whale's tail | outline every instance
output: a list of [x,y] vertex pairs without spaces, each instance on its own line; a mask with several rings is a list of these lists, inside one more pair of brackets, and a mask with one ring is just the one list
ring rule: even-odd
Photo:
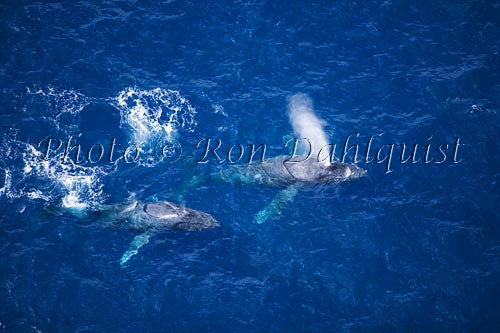
[[[289,97],[288,112],[290,123],[298,139],[308,139],[311,144],[311,157],[317,158],[321,148],[326,146],[329,143],[326,135],[323,129],[325,122],[314,114],[312,100],[305,94],[300,93]],[[329,158],[325,158],[323,163],[327,165],[329,164]],[[322,152],[329,151],[326,147]]]

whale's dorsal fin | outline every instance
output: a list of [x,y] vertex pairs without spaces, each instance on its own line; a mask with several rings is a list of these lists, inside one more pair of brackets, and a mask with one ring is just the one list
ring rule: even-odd
[[255,221],[259,224],[263,223],[270,218],[281,213],[286,206],[291,202],[292,202],[297,193],[297,187],[292,185],[279,192],[273,200],[262,210],[256,215]]
[[133,256],[138,253],[138,250],[143,246],[149,243],[149,241],[150,237],[154,235],[155,231],[153,229],[149,229],[144,232],[134,237],[127,250],[122,256],[120,260],[120,265],[123,267],[126,262]]

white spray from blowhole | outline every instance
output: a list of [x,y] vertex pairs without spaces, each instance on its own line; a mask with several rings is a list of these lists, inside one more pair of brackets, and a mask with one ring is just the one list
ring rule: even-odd
[[320,160],[323,165],[330,165],[330,157],[325,155],[328,153],[328,147],[324,147],[329,144],[326,133],[324,132],[323,127],[325,125],[325,121],[316,116],[313,110],[313,105],[312,101],[308,95],[301,93],[294,95],[289,98],[288,109],[289,120],[295,134],[298,139],[308,139],[312,145],[310,158],[318,159],[318,155],[321,149]]

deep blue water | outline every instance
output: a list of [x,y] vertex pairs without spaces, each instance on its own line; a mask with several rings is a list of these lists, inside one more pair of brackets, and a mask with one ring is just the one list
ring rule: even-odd
[[[250,1],[230,2],[69,1],[61,2],[3,1],[0,5],[0,92],[0,332],[385,332],[491,332],[500,330],[500,313],[499,122],[499,4],[493,1],[359,2]],[[235,143],[267,143],[270,156],[283,153],[282,138],[292,132],[287,115],[287,97],[300,92],[308,94],[331,142],[341,143],[350,133],[358,132],[360,146],[371,135],[383,132],[377,143],[453,144],[460,137],[459,163],[393,163],[393,172],[385,174],[385,164],[359,163],[369,172],[366,178],[338,185],[306,188],[278,215],[261,225],[254,222],[255,214],[274,198],[280,189],[205,182],[189,190],[184,200],[188,206],[214,215],[222,227],[204,232],[161,232],[121,269],[119,259],[136,233],[130,230],[105,226],[101,221],[75,216],[73,211],[126,201],[167,199],[194,174],[206,174],[228,165],[194,163],[196,141],[205,137],[220,138],[226,149]],[[84,147],[117,139],[121,149],[133,141],[153,150],[166,140],[183,147],[184,157],[177,163],[146,161],[139,163],[99,163],[73,166],[54,156],[43,162],[36,144],[47,136],[64,140],[79,133],[77,140]]]

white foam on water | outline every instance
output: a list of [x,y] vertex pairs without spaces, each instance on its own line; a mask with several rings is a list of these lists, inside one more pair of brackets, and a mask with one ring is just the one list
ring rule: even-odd
[[40,95],[46,98],[47,102],[55,108],[53,109],[63,113],[67,113],[76,114],[81,112],[87,105],[91,103],[92,99],[84,95],[77,91],[72,89],[68,89],[58,90],[52,87],[50,87],[45,90],[41,89],[33,90],[27,87],[28,94],[36,95]]
[[222,105],[218,104],[213,104],[215,105],[212,105],[215,114],[220,114],[225,117],[228,117],[228,114],[224,111],[224,107]]
[[[61,194],[63,195],[62,202],[62,206],[68,209],[83,210],[88,208],[97,206],[102,203],[105,197],[102,189],[103,185],[101,177],[107,173],[101,168],[97,166],[86,166],[76,165],[69,161],[63,163],[61,154],[54,156],[52,159],[44,160],[42,153],[30,144],[25,144],[25,150],[23,153],[23,163],[24,161],[23,176],[26,177],[34,176],[38,181],[33,182],[35,185],[39,183],[44,188],[33,190],[26,195],[31,198],[39,198],[47,200],[53,199],[55,195]],[[50,187],[54,187],[58,190],[56,194],[52,194]],[[43,180],[48,180],[49,184],[43,184]]]
[[40,199],[48,202],[49,201],[52,199],[48,196],[44,195],[42,191],[38,190],[33,190],[31,191],[26,193],[26,196],[31,199]]
[[[324,147],[329,144],[327,137],[323,129],[325,122],[314,113],[312,100],[305,94],[299,93],[290,97],[288,107],[289,120],[297,138],[300,139],[306,138],[310,141],[312,146],[311,151],[311,158],[318,158],[318,154],[322,147]],[[328,148],[323,149],[321,158],[326,157],[322,162],[323,164],[328,165],[330,164],[329,159],[326,154],[328,153]]]
[[9,169],[5,169],[4,172],[5,173],[4,184],[2,188],[0,188],[0,195],[4,195],[8,197],[9,197],[11,184],[11,174]]
[[3,186],[0,190],[0,196],[4,196],[9,199],[15,199],[20,198],[24,196],[33,199],[41,199],[45,201],[50,201],[51,197],[44,195],[42,191],[35,189],[31,189],[26,191],[22,189],[17,189],[13,188],[12,181],[12,173],[10,169],[5,169],[4,172],[5,174],[4,179]]
[[[44,103],[36,119],[50,119],[54,124],[57,135],[63,136],[73,134],[78,130],[80,113],[90,104],[96,102],[110,103],[120,111],[120,126],[127,130],[131,143],[138,145],[144,151],[151,152],[166,144],[174,143],[180,129],[190,132],[194,131],[196,124],[194,116],[196,112],[187,99],[175,90],[158,88],[147,90],[136,88],[128,88],[121,91],[114,98],[98,98],[88,97],[73,89],[57,89],[50,87],[41,89],[35,88],[27,89],[28,96],[33,96],[24,109],[29,112],[32,107],[40,108],[40,100]],[[59,203],[63,207],[70,210],[83,210],[98,206],[104,202],[106,196],[103,192],[103,177],[109,174],[109,166],[91,166],[72,163],[70,159],[63,162],[61,152],[47,160],[43,159],[43,154],[32,145],[18,141],[14,138],[5,136],[2,140],[3,149],[1,155],[11,162],[12,168],[4,168],[5,178],[2,185],[0,181],[0,195],[9,198],[19,198],[24,197]],[[158,159],[146,161],[142,165],[151,166],[157,163]],[[110,167],[116,168],[117,164]]]
[[54,122],[58,130],[62,125],[66,128],[78,128],[77,117],[84,109],[86,107],[94,101],[94,99],[86,96],[79,92],[73,89],[65,89],[61,90],[51,87],[44,89],[39,88],[34,89],[27,88],[28,95],[37,96],[41,97],[48,106],[48,112],[50,117]]
[[62,203],[63,207],[69,209],[84,210],[88,208],[88,204],[84,202],[81,201],[81,199],[76,191],[71,191],[63,198]]
[[190,132],[194,131],[196,124],[194,117],[196,112],[187,99],[182,96],[178,91],[174,90],[158,88],[147,90],[143,90],[136,88],[127,88],[119,93],[115,100],[115,104],[120,111],[121,119],[121,126],[129,130],[130,143],[140,146],[143,151],[150,153],[162,143],[174,143],[179,129],[186,130]]

